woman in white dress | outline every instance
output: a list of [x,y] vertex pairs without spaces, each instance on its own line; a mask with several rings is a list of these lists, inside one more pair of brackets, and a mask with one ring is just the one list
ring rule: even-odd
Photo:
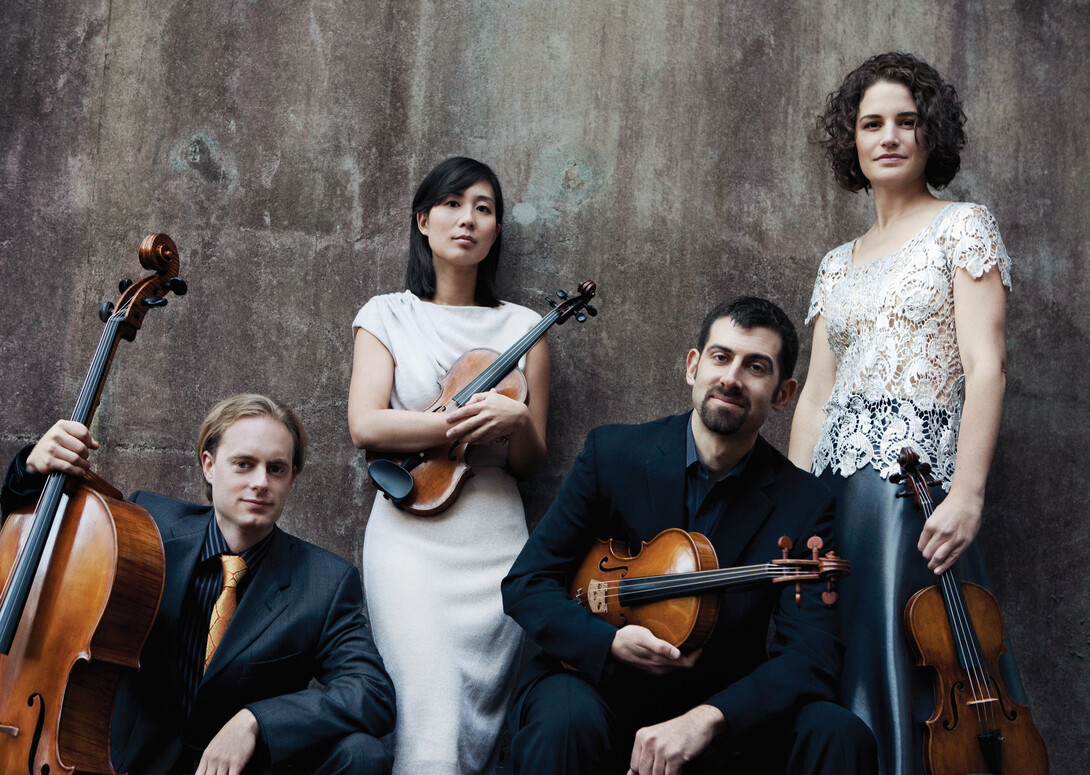
[[401,510],[381,494],[375,499],[366,530],[363,553],[364,585],[374,637],[396,687],[397,718],[394,772],[398,775],[458,775],[490,772],[496,764],[498,739],[519,665],[523,633],[502,611],[500,583],[527,538],[523,506],[514,478],[529,475],[544,459],[550,361],[543,337],[519,363],[527,379],[529,401],[521,403],[493,391],[475,395],[464,407],[449,413],[424,412],[438,394],[438,381],[466,350],[484,347],[504,352],[541,319],[534,311],[497,299],[494,288],[504,208],[499,181],[487,165],[459,156],[440,163],[424,178],[413,200],[406,291],[373,297],[354,318],[354,357],[348,409],[351,437],[358,448],[382,453],[414,452],[458,440],[470,443],[466,457],[474,471],[455,502],[438,516],[418,517]]
[[[875,56],[847,76],[838,91],[831,93],[818,130],[839,184],[850,191],[872,190],[876,219],[866,234],[829,252],[821,262],[807,321],[815,323],[810,363],[792,425],[789,455],[794,463],[819,475],[837,493],[837,546],[854,566],[839,602],[842,634],[846,645],[840,700],[870,725],[878,741],[882,775],[923,775],[923,725],[934,705],[928,674],[916,667],[902,630],[902,612],[909,597],[958,560],[958,576],[986,584],[986,574],[974,541],[980,528],[985,482],[997,440],[1005,380],[1005,311],[1011,264],[993,216],[982,205],[944,202],[931,192],[950,183],[959,168],[965,118],[957,94],[932,67],[909,54]],[[914,447],[942,485],[932,517],[926,521],[910,499],[896,499],[899,487],[888,480],[899,468],[897,456],[902,446]],[[1013,661],[1005,657],[1000,666],[1007,689],[1021,702],[1025,700]]]

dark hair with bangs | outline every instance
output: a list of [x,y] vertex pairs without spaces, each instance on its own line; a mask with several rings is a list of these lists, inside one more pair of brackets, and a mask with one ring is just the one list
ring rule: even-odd
[[[439,163],[424,177],[413,198],[410,231],[410,249],[406,277],[406,288],[422,299],[433,299],[436,289],[436,279],[431,248],[426,237],[420,232],[417,222],[417,214],[427,212],[448,195],[457,193],[482,180],[487,181],[493,189],[496,223],[502,225],[504,210],[503,197],[499,181],[492,169],[484,163],[465,157],[451,157]],[[496,307],[500,304],[495,288],[495,278],[498,267],[502,236],[502,228],[488,253],[477,267],[475,303],[480,306]]]
[[738,327],[746,331],[758,327],[770,329],[780,337],[781,346],[778,358],[778,364],[780,373],[777,388],[792,377],[797,360],[799,345],[796,329],[787,314],[775,303],[759,297],[739,296],[720,303],[705,316],[698,337],[697,351],[702,354],[710,335],[710,329],[719,319],[728,318]]
[[859,105],[865,91],[879,81],[903,84],[912,95],[918,116],[917,127],[918,139],[927,156],[924,179],[932,188],[941,189],[953,180],[960,167],[960,152],[967,142],[964,130],[965,119],[961,102],[953,86],[944,82],[937,70],[912,54],[891,52],[872,57],[846,76],[839,89],[829,94],[822,114],[818,117],[814,140],[823,147],[839,185],[852,192],[870,188],[870,181],[862,174],[855,142],[855,133]]

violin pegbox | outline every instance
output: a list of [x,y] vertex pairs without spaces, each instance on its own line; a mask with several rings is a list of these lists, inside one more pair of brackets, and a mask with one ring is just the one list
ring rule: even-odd
[[594,281],[583,281],[578,287],[579,294],[571,298],[565,290],[556,290],[556,296],[562,301],[558,302],[552,299],[547,299],[548,304],[557,312],[556,324],[560,325],[570,317],[574,317],[578,323],[584,323],[588,318],[588,314],[591,318],[597,315],[597,309],[588,302],[596,295],[596,285]]

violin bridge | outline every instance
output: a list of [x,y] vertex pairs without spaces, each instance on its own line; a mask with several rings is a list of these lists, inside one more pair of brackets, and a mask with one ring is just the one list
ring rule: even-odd
[[607,591],[608,586],[607,582],[591,580],[588,584],[588,590],[587,599],[590,610],[596,614],[602,615],[608,612]]

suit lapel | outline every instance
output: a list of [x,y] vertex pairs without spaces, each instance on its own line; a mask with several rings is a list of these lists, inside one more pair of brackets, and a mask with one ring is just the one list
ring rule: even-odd
[[689,422],[689,414],[675,416],[676,420],[667,423],[649,451],[645,467],[648,486],[648,502],[650,506],[650,523],[655,526],[655,533],[643,536],[642,540],[649,541],[658,532],[668,527],[686,528],[685,511],[685,490],[686,484],[685,459],[686,435],[684,423]]
[[287,606],[292,577],[292,538],[276,527],[276,534],[270,547],[256,574],[251,581],[203,678],[202,686],[219,673],[272,624]]
[[[727,567],[737,564],[743,551],[771,513],[775,504],[764,492],[775,479],[769,445],[759,435],[753,453],[741,476],[745,478],[738,484],[737,493],[720,519],[710,539],[716,548],[719,567]],[[776,558],[777,546],[769,546],[769,559]]]
[[[166,618],[173,626],[178,622],[186,593],[188,589],[192,570],[195,566],[208,529],[208,524],[212,516],[212,508],[206,512],[182,519],[172,525],[164,539],[164,549],[165,565],[169,570],[166,576],[159,616]],[[187,568],[191,572],[179,573],[173,570]]]
[[[213,511],[210,507],[206,512],[179,520],[164,532],[164,560],[167,570],[162,598],[157,618],[157,622],[170,657],[167,664],[180,665],[190,658],[182,652],[184,635],[181,614],[193,571],[203,545]],[[170,679],[174,686],[174,695],[180,698],[184,693],[178,670],[170,670]],[[186,568],[189,572],[177,572]]]

